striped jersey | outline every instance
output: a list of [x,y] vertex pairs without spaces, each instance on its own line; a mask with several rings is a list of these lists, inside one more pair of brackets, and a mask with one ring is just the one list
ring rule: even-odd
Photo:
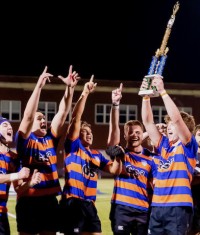
[[142,154],[136,154],[135,152],[127,151],[125,155],[124,162],[123,172],[119,176],[115,176],[114,183],[113,195],[112,196],[111,203],[114,203],[131,207],[144,211],[148,211],[149,206],[150,202],[149,188],[150,183],[153,183],[153,178],[155,178],[157,171],[157,167],[153,160],[154,153],[151,152],[147,149],[143,148]]
[[[10,151],[5,154],[1,153],[0,154],[0,174],[9,174],[17,171],[19,167],[19,159],[17,158],[17,154],[11,151]],[[5,183],[0,183],[0,213],[6,213],[7,211],[7,202],[9,194],[9,190],[11,183],[9,182]]]
[[41,174],[41,182],[30,188],[19,195],[17,197],[28,196],[36,196],[61,195],[61,189],[58,176],[57,167],[57,162],[56,149],[58,144],[59,138],[56,138],[52,130],[48,129],[47,134],[43,137],[38,137],[33,133],[26,139],[22,138],[18,132],[17,139],[17,149],[21,162],[21,167],[28,167],[32,173],[36,168]]
[[86,148],[82,145],[81,140],[78,138],[73,141],[68,139],[67,139],[65,143],[65,147],[66,155],[64,160],[65,172],[65,184],[63,190],[63,197],[66,198],[72,197],[79,198],[85,200],[90,200],[94,202],[96,201],[98,172],[98,169],[103,170],[105,166],[111,164],[111,161],[107,160],[99,151],[91,149],[90,150]]
[[186,206],[193,207],[193,201],[191,191],[191,183],[196,162],[196,156],[198,147],[194,135],[191,139],[187,145],[183,145],[180,141],[173,145],[169,142],[169,140],[166,136],[162,136],[157,148],[160,154],[160,159],[158,169],[157,178],[155,182],[154,191],[152,202],[152,206]]

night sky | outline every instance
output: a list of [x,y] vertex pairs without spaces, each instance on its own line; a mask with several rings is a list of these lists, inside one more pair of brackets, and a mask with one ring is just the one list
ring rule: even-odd
[[[83,78],[89,78],[93,73],[96,79],[129,80],[140,81],[147,72],[153,55],[160,46],[169,19],[171,15],[175,0],[138,0],[134,1],[120,1],[116,2],[104,1],[46,1],[46,3],[40,3],[44,1],[7,2],[1,3],[0,12],[0,74],[5,75],[28,75],[39,76],[46,64],[50,70],[47,70],[55,75],[67,75],[69,65],[72,64]],[[169,50],[166,65],[163,74],[166,82],[188,82],[200,83],[200,78],[199,74],[200,62],[200,0],[180,0],[180,8],[177,14],[168,43]]]

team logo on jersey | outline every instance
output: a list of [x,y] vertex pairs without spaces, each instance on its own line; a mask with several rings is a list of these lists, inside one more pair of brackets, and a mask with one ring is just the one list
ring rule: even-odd
[[161,159],[159,163],[159,168],[162,169],[169,169],[173,162],[174,162],[174,158],[172,158],[170,159],[165,162],[164,163]]
[[85,164],[82,169],[84,174],[87,176],[94,177],[96,172],[97,171],[93,168],[89,167],[90,166]]
[[136,168],[131,165],[127,165],[126,168],[127,173],[128,173],[134,176],[134,177],[138,177],[139,175],[143,175],[146,173],[142,170],[140,170]]
[[36,161],[41,163],[42,162],[49,162],[49,157],[53,155],[52,154],[51,151],[49,151],[44,154],[40,153],[35,156],[35,159]]

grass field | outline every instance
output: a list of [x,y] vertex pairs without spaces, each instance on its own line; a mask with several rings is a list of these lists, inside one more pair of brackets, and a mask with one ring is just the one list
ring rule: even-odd
[[[105,235],[112,235],[112,233],[110,227],[109,213],[110,211],[110,201],[113,188],[113,179],[99,179],[98,182],[98,191],[96,205],[98,212],[102,225],[102,234]],[[12,217],[12,215],[15,216],[15,212],[16,196],[9,196],[8,206],[8,210],[11,215],[10,217],[9,215],[9,219],[11,231],[11,235],[17,235],[16,222],[15,218]],[[63,183],[61,179],[61,184]]]

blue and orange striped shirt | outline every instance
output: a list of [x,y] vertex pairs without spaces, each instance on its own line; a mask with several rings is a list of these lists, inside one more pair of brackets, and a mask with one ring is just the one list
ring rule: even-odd
[[36,196],[61,195],[61,189],[58,176],[57,167],[57,162],[56,149],[58,144],[59,138],[56,137],[52,130],[49,129],[47,133],[44,137],[38,137],[33,133],[26,139],[22,138],[18,132],[18,137],[17,144],[17,149],[21,162],[22,167],[29,167],[32,173],[36,168],[41,174],[41,179],[42,179],[40,183],[18,195],[19,197],[26,196]]
[[[9,174],[15,172],[17,172],[20,164],[19,163],[19,159],[17,158],[17,154],[11,151],[7,152],[9,153],[4,154],[0,153],[0,174]],[[7,213],[7,202],[9,194],[9,190],[11,183],[9,182],[5,183],[1,183],[0,186],[0,213]]]
[[157,178],[155,182],[154,191],[152,202],[152,206],[186,206],[193,207],[193,201],[191,191],[191,183],[196,162],[196,156],[198,147],[194,135],[191,139],[187,145],[183,145],[180,141],[174,145],[171,144],[166,136],[162,136],[159,144],[158,145],[157,149],[160,154],[160,159],[158,169]]
[[157,167],[153,160],[154,153],[152,153],[147,149],[144,148],[141,154],[137,154],[130,151],[126,152],[124,162],[124,170],[120,175],[115,177],[114,182],[114,186],[112,198],[110,203],[114,203],[131,207],[144,211],[148,211],[151,195],[149,195],[149,182],[153,183],[153,178],[155,178],[157,171]]
[[85,148],[82,144],[79,138],[74,141],[67,139],[65,143],[65,147],[66,155],[64,160],[65,172],[65,184],[63,190],[63,197],[65,198],[74,197],[85,200],[90,200],[94,202],[96,201],[98,172],[98,169],[103,170],[105,166],[111,164],[111,161],[107,160],[99,151],[91,149],[91,150]]

